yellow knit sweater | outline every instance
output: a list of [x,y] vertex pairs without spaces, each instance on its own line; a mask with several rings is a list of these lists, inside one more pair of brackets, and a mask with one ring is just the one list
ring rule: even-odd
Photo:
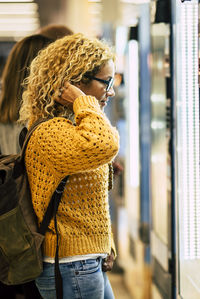
[[[29,142],[26,150],[25,161],[31,190],[34,209],[40,223],[53,193],[59,183],[66,175],[70,175],[60,203],[57,215],[59,238],[59,256],[63,257],[88,254],[93,253],[109,253],[113,247],[108,200],[108,184],[109,168],[107,163],[112,161],[118,152],[119,142],[119,138],[117,130],[112,126],[106,116],[101,110],[97,100],[93,97],[89,96],[81,96],[75,100],[73,107],[75,115],[76,127],[70,121],[61,117],[57,117],[41,124],[32,135]],[[56,246],[56,237],[53,219],[49,225],[49,229],[45,236],[44,247],[44,255],[54,257]]]

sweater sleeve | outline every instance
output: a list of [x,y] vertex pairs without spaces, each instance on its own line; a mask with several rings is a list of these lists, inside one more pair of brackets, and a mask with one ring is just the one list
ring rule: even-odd
[[34,148],[34,140],[37,147],[38,154],[41,155],[46,164],[57,172],[66,175],[94,169],[111,161],[117,154],[119,146],[119,136],[117,131],[110,123],[107,117],[101,110],[98,102],[94,97],[88,96],[81,96],[75,100],[73,107],[75,115],[76,125],[75,127],[69,120],[61,117],[57,117],[41,124],[36,130],[31,137],[30,144],[31,142]]

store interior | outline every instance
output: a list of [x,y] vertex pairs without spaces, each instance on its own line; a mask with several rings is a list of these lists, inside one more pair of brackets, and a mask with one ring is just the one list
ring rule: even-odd
[[40,28],[49,24],[62,24],[67,26],[74,32],[81,32],[87,35],[104,39],[115,49],[116,55],[115,96],[109,103],[105,110],[112,124],[117,127],[120,135],[120,149],[115,161],[120,165],[121,169],[115,176],[113,189],[109,195],[113,234],[118,254],[113,270],[109,275],[116,299],[200,299],[199,269],[200,261],[200,197],[199,178],[200,174],[199,151],[199,1],[169,0],[70,0],[0,1],[0,75],[9,52],[15,43],[25,36],[37,32]]

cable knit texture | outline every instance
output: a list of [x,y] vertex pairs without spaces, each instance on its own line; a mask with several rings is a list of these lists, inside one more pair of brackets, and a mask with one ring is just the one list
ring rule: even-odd
[[[88,96],[81,96],[75,100],[73,107],[75,115],[76,127],[67,119],[61,117],[57,117],[41,124],[32,135],[28,144],[26,151],[25,161],[31,190],[34,209],[40,223],[53,193],[59,183],[66,175],[70,175],[61,200],[57,214],[59,237],[59,256],[63,257],[93,253],[110,253],[114,245],[112,239],[108,200],[108,186],[109,170],[108,163],[111,162],[118,152],[119,142],[119,138],[117,130],[112,126],[106,116],[101,110],[98,102],[94,97]],[[54,257],[56,246],[56,236],[54,226],[54,221],[52,220],[49,226],[49,230],[46,234],[44,244],[44,255]]]

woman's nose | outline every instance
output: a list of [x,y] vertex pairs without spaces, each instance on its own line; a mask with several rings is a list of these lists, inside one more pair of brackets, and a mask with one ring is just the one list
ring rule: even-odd
[[107,90],[107,95],[110,97],[114,97],[115,96],[115,92],[113,87],[112,86],[109,90],[108,92]]

